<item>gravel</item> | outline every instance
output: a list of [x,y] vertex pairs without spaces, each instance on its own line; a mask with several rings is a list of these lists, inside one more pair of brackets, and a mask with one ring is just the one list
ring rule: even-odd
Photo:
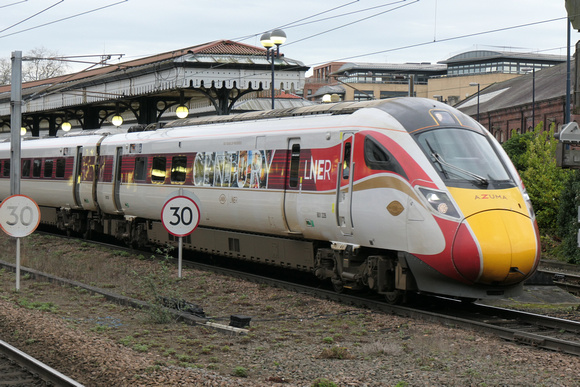
[[[160,323],[165,316],[114,304],[78,288],[63,287],[23,277],[20,292],[14,292],[14,274],[0,270],[0,338],[18,347],[87,386],[324,386],[401,386],[573,386],[580,380],[580,358],[518,345],[479,332],[374,312],[202,271],[184,269],[183,279],[177,279],[174,266],[142,257],[34,234],[23,243],[23,265],[145,300],[153,300],[158,295],[179,296],[202,307],[214,322],[227,325],[231,314],[252,316],[248,332],[244,335],[225,334],[203,326],[191,326],[171,320]],[[13,261],[13,242],[2,237],[0,244],[2,260]],[[577,313],[577,304],[561,307],[567,313]]]

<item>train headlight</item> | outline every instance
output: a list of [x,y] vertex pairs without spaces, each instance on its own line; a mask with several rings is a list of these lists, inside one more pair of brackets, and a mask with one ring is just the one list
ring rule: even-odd
[[425,188],[420,187],[419,190],[436,213],[447,216],[456,218],[460,217],[459,213],[455,206],[449,198],[449,197],[446,193]]
[[528,194],[526,189],[524,187],[523,191],[523,195],[524,199],[526,205],[531,219],[534,219],[535,217],[535,212],[534,212],[531,200]]

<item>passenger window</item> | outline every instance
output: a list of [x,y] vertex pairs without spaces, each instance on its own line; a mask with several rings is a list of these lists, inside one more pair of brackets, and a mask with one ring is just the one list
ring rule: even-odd
[[32,160],[26,159],[28,160],[23,160],[22,165],[21,176],[24,177],[30,177],[31,161]]
[[55,177],[58,178],[64,178],[65,176],[66,163],[66,159],[64,158],[58,158],[56,161],[56,173]]
[[343,166],[343,179],[349,179],[350,174],[351,156],[351,146],[352,146],[351,142],[347,142],[349,143],[345,143],[344,149]]
[[6,160],[4,161],[3,170],[3,176],[5,177],[9,177],[10,175],[10,160]]
[[34,159],[33,162],[33,177],[40,177],[41,171],[41,160],[39,159]]
[[408,177],[400,164],[384,146],[371,136],[366,136],[364,144],[364,155],[366,166],[373,170],[381,170],[394,172],[406,178]]
[[172,160],[171,173],[171,181],[175,183],[185,182],[187,169],[186,167],[187,163],[187,156],[174,156]]
[[44,165],[44,177],[46,178],[50,178],[52,177],[53,167],[53,160],[45,160]]
[[162,183],[165,181],[166,173],[166,158],[164,157],[155,157],[153,158],[151,179],[153,182]]
[[134,180],[137,181],[145,181],[147,176],[147,158],[145,157],[136,157],[135,160],[135,169]]
[[290,170],[289,181],[289,186],[293,188],[298,187],[298,181],[300,157],[300,146],[301,145],[297,144],[292,145],[291,154]]

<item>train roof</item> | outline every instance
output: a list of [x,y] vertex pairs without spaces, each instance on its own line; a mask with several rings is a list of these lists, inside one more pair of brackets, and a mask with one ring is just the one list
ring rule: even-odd
[[[176,120],[166,124],[163,128],[172,128],[188,126],[197,126],[211,124],[281,118],[320,115],[348,115],[365,108],[377,108],[388,113],[397,119],[409,132],[441,125],[461,126],[478,130],[479,126],[475,120],[446,104],[431,99],[412,97],[396,98],[357,102],[348,102],[328,103],[310,106],[242,113],[233,115],[217,116],[209,116]],[[443,119],[439,120],[432,114],[433,110],[450,113]]]

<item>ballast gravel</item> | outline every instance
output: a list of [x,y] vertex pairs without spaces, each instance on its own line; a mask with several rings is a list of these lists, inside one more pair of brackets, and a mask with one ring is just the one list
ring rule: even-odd
[[[61,241],[56,238],[34,236],[24,247],[23,265],[141,299],[152,300],[157,295],[180,295],[187,300],[200,305],[215,323],[228,325],[230,314],[252,316],[246,335],[226,334],[206,327],[186,325],[172,320],[163,322],[150,312],[117,305],[83,290],[22,278],[20,292],[14,292],[14,274],[0,269],[0,339],[8,342],[87,386],[496,386],[575,386],[580,382],[580,358],[506,342],[484,333],[369,311],[275,288],[201,271],[184,269],[183,278],[178,279],[173,266],[137,256]],[[10,261],[11,242],[0,238],[1,259]],[[552,309],[563,315],[578,316],[577,304]]]

